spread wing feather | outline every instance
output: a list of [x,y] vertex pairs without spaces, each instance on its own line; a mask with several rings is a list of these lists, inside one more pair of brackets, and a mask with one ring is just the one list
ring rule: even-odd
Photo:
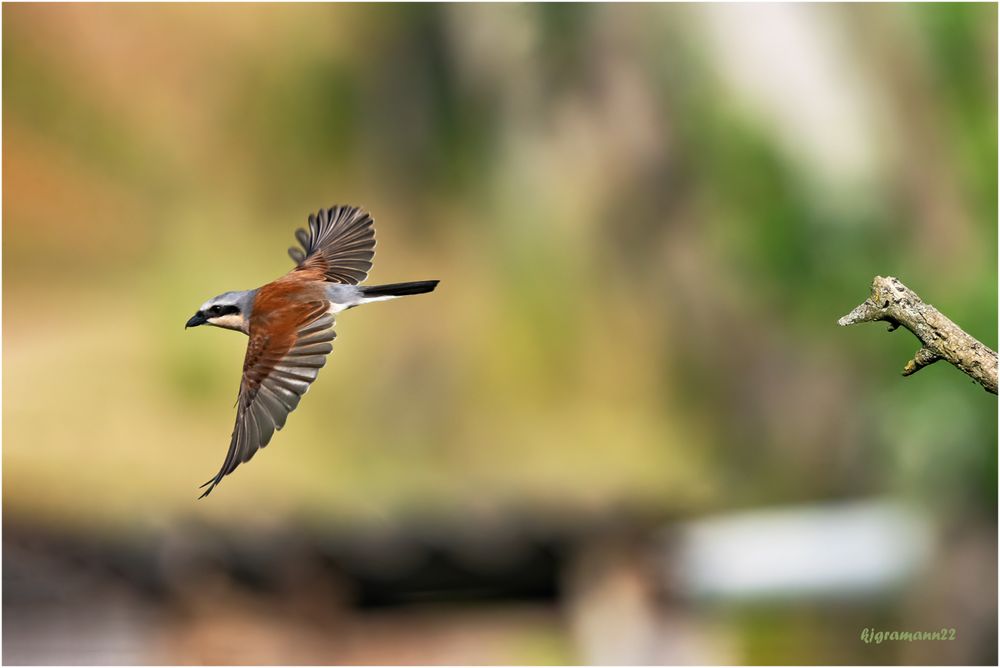
[[298,229],[295,236],[303,248],[289,248],[289,254],[296,263],[298,270],[320,270],[325,281],[349,284],[358,284],[365,280],[371,268],[375,244],[373,219],[367,212],[357,207],[345,206],[336,206],[309,216],[309,230]]
[[201,496],[207,496],[224,477],[234,471],[239,464],[247,462],[270,441],[275,431],[284,428],[288,414],[294,410],[326,362],[326,356],[332,351],[332,342],[335,338],[333,315],[327,313],[327,304],[323,302],[309,302],[291,307],[285,316],[292,319],[291,337],[270,336],[266,327],[256,331],[252,329],[244,363],[244,370],[237,402],[237,417],[228,452],[220,471],[201,487],[209,487]]

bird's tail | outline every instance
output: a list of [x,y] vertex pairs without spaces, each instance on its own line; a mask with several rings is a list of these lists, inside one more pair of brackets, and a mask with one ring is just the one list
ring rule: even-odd
[[396,297],[403,296],[427,293],[433,291],[439,282],[438,280],[428,280],[426,281],[419,281],[398,283],[373,286],[359,286],[362,294],[365,299]]

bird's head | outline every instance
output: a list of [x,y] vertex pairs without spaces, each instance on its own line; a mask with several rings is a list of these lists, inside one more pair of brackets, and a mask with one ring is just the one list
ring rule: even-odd
[[192,317],[187,321],[185,328],[207,324],[218,327],[248,333],[249,329],[249,317],[255,291],[244,291],[240,292],[227,292],[206,301]]

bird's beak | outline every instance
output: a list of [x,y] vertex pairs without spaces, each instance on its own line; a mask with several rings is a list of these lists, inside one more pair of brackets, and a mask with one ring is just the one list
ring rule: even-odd
[[199,311],[186,322],[185,329],[198,326],[206,323],[208,318],[205,318],[201,311]]

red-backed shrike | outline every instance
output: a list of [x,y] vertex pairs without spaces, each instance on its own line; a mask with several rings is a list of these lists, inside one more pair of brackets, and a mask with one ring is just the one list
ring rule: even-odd
[[371,267],[375,244],[373,221],[368,213],[356,207],[338,206],[309,216],[309,230],[298,229],[295,234],[304,249],[290,248],[289,253],[298,266],[277,280],[252,290],[224,293],[205,302],[186,324],[186,328],[206,324],[242,332],[249,337],[237,403],[236,423],[227,455],[220,471],[201,487],[209,486],[202,496],[207,496],[222,479],[268,444],[275,430],[280,430],[324,365],[334,339],[334,314],[362,304],[433,291],[439,281],[435,280],[360,287]]

